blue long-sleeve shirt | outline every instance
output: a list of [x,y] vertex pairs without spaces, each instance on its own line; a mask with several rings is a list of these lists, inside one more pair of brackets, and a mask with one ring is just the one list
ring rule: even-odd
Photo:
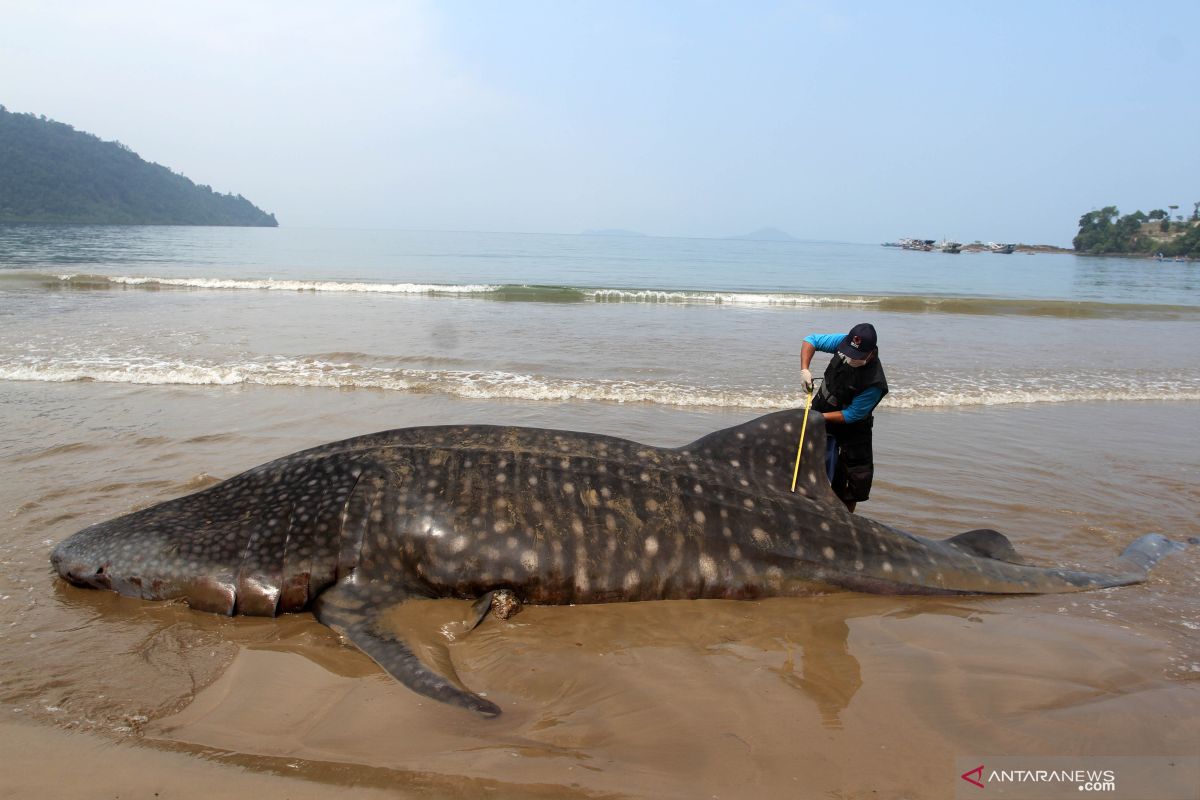
[[[846,408],[842,409],[843,417],[846,423],[852,423],[860,421],[870,415],[882,398],[882,391],[877,387],[871,385],[858,394]],[[810,344],[818,351],[833,354],[837,352],[837,347],[847,338],[845,333],[837,334],[813,334],[805,337],[804,341]]]

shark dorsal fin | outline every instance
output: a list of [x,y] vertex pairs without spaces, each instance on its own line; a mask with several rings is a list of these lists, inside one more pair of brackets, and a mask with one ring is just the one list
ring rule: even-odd
[[[805,414],[804,409],[791,409],[759,417],[743,424],[713,432],[681,448],[677,451],[703,461],[724,464],[736,471],[744,478],[762,488],[790,494],[798,447]],[[796,493],[812,498],[832,499],[825,470],[825,429],[822,414],[811,411],[804,433],[804,447],[796,483]]]
[[1022,564],[1026,563],[1019,555],[1007,537],[994,530],[988,529],[977,529],[953,536],[944,541],[959,550],[973,555],[1016,564]]

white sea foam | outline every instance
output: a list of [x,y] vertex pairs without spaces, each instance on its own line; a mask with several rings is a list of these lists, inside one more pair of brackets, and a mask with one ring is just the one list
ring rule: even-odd
[[[801,394],[767,388],[706,386],[666,381],[590,379],[536,375],[502,371],[391,369],[309,359],[282,358],[229,364],[195,363],[180,360],[143,358],[97,358],[77,359],[25,357],[0,364],[0,380],[54,382],[91,381],[126,384],[235,386],[244,385],[380,389],[410,393],[439,394],[474,399],[502,399],[559,402],[580,400],[699,407],[775,410],[803,405]],[[883,405],[897,409],[1107,401],[1200,401],[1200,386],[1193,381],[1156,383],[1109,381],[999,388],[973,384],[965,379],[953,388],[922,387],[890,393]]]
[[878,305],[883,297],[820,295],[780,292],[739,292],[662,289],[583,288],[569,287],[489,284],[379,283],[356,281],[257,279],[214,277],[196,277],[178,278],[147,276],[111,276],[68,273],[54,276],[61,282],[99,284],[139,288],[172,288],[210,290],[268,290],[298,292],[401,294],[445,296],[482,295],[511,295],[526,299],[560,299],[565,295],[597,302],[771,306],[841,306],[852,307]]
[[[447,285],[439,284],[347,282],[335,281],[217,278],[178,278],[123,276],[108,276],[104,280],[117,285],[149,287],[157,286],[202,289],[241,290],[277,290],[299,292],[345,292],[407,294],[480,294],[497,291],[499,286],[484,284]],[[69,281],[78,276],[72,275],[59,275],[60,280]]]
[[809,295],[793,293],[713,292],[703,292],[671,290],[597,289],[582,290],[583,295],[599,302],[670,303],[693,304],[792,306],[862,306],[877,305],[881,298],[862,297]]

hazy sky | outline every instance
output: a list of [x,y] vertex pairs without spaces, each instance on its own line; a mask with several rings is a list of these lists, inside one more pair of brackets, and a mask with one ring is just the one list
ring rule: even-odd
[[935,3],[895,2],[461,2],[116,2],[0,1],[0,105],[50,117],[128,145],[140,154],[221,191],[240,192],[290,226],[572,232],[590,228],[628,228],[660,235],[725,236],[773,225],[802,238],[873,242],[907,236],[1069,244],[1080,213],[1112,203],[1127,211],[1177,204],[1189,213],[1200,196],[1200,5],[1192,0],[1154,5],[1123,2]]

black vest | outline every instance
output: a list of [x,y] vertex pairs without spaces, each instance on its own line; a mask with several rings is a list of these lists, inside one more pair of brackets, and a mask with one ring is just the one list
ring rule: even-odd
[[[815,410],[823,412],[844,411],[862,391],[873,386],[881,390],[881,399],[889,392],[886,378],[878,354],[866,365],[856,368],[845,363],[840,354],[834,353],[827,367],[821,387],[814,397],[812,406]],[[838,437],[839,441],[869,436],[873,421],[873,413],[854,423],[833,425],[829,432]]]

